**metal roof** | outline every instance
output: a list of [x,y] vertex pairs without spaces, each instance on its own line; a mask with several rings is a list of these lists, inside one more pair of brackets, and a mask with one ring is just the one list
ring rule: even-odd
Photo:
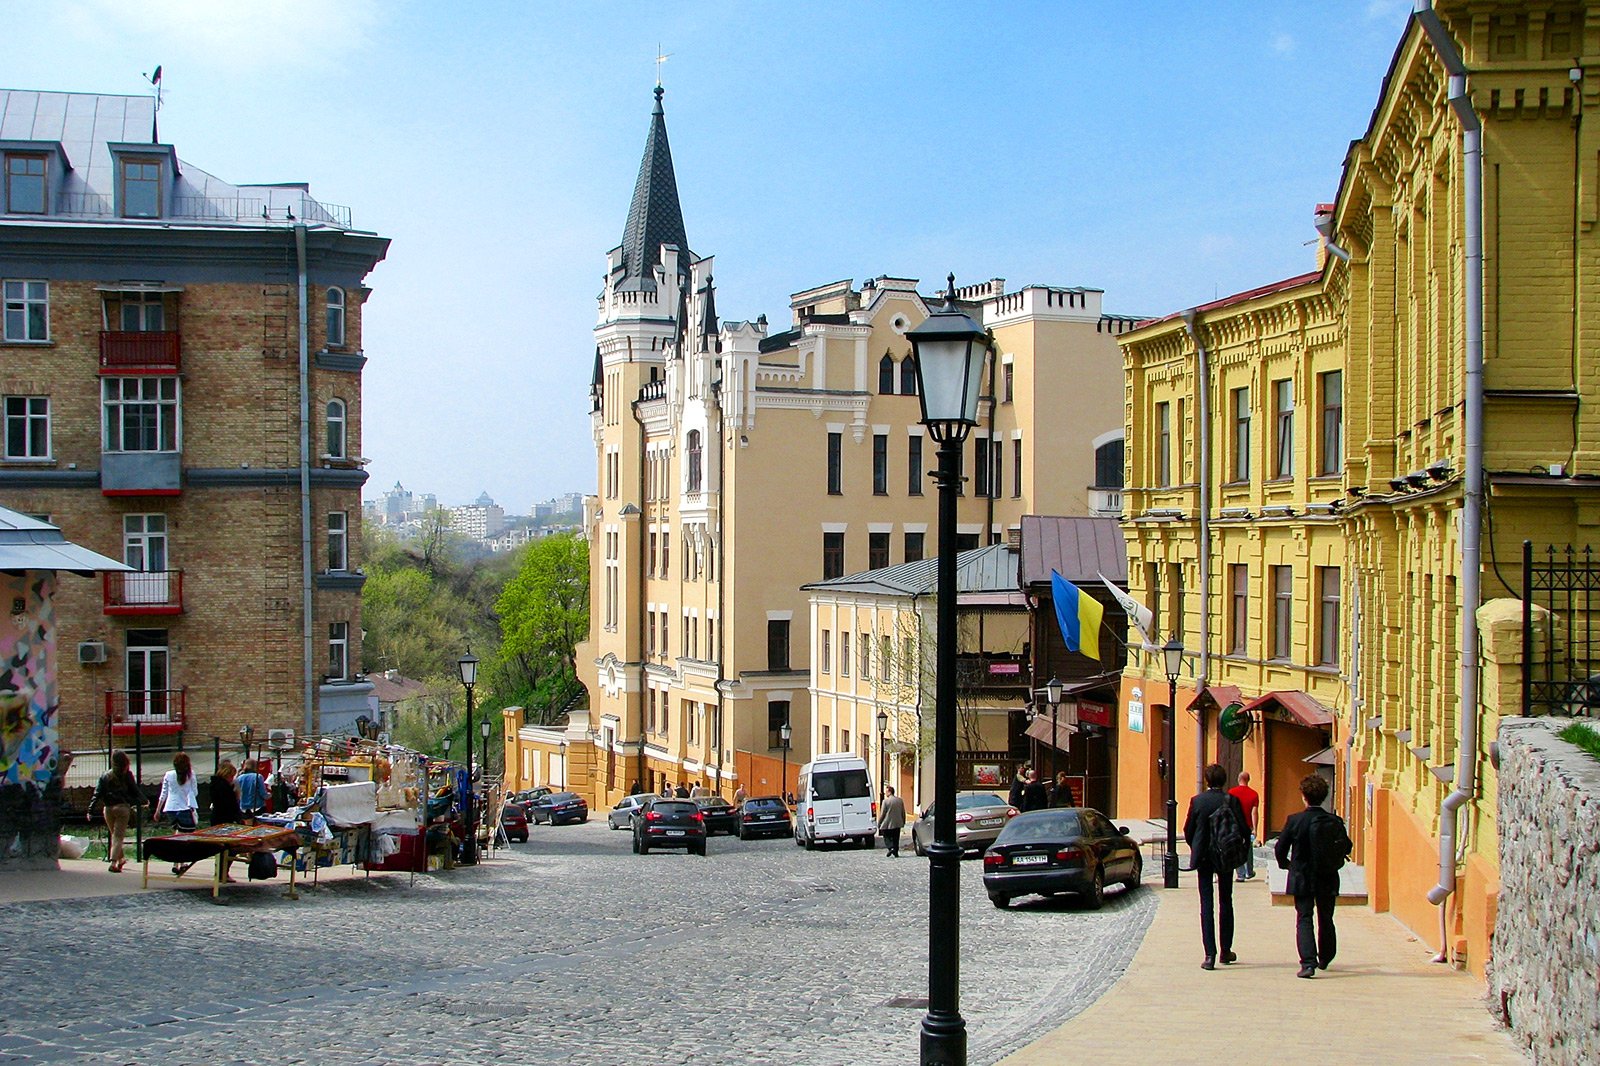
[[685,268],[692,261],[681,211],[661,100],[664,91],[657,85],[651,124],[630,207],[622,243],[624,277],[616,288],[654,290],[653,269],[660,263],[660,247],[664,244],[676,246],[682,254],[680,262]]
[[1112,583],[1126,587],[1128,579],[1126,547],[1119,519],[1081,516],[1072,517],[1028,515],[1022,517],[1020,583],[1024,588],[1037,584],[1049,584],[1052,569],[1075,584],[1097,581],[1101,573]]
[[105,571],[130,571],[130,567],[68,541],[56,526],[0,506],[0,571],[39,570],[66,571],[84,575]]
[[[984,604],[1024,606],[1025,600],[1017,583],[1017,555],[1007,544],[995,544],[958,553],[956,579],[958,600],[971,604]],[[937,558],[926,558],[918,561],[858,573],[802,586],[803,590],[910,596],[932,595],[937,589]]]

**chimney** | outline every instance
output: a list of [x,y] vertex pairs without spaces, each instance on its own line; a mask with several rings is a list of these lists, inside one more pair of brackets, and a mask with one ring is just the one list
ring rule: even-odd
[[1013,552],[1020,553],[1021,543],[1021,531],[1020,527],[1014,527],[1007,530],[1007,548]]

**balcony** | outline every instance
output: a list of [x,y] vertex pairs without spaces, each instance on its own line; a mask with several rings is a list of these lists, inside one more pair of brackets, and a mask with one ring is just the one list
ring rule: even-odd
[[1089,509],[1092,515],[1103,517],[1120,517],[1123,512],[1123,490],[1119,488],[1089,488]]
[[105,693],[105,713],[110,732],[113,736],[126,737],[135,735],[148,736],[181,734],[185,727],[185,689],[124,690],[110,690]]
[[103,574],[103,614],[119,616],[150,615],[175,615],[184,613],[183,570],[161,570],[163,571],[109,572]]
[[177,374],[180,368],[180,334],[176,331],[102,331],[100,335],[100,374],[105,375],[134,374]]

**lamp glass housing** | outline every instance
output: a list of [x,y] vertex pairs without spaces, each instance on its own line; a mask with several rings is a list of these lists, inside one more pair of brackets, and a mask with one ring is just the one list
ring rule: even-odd
[[790,724],[786,722],[780,728],[780,738],[783,745],[788,748],[792,735],[792,728]]
[[1165,675],[1169,682],[1175,683],[1182,670],[1182,660],[1185,650],[1181,641],[1176,638],[1172,638],[1163,646],[1162,651],[1165,669]]
[[442,740],[442,747],[445,757],[448,757],[452,741],[451,736],[445,736]]
[[880,710],[876,716],[876,720],[879,734],[886,734],[888,722],[889,717],[886,711]]
[[[984,358],[993,342],[983,326],[955,307],[952,299],[907,335],[914,349],[914,364],[923,422],[935,440],[960,439],[976,423]],[[954,286],[952,277],[950,291],[953,297]]]
[[480,734],[483,739],[487,740],[491,734],[491,724],[487,719],[480,724]]
[[1058,705],[1061,701],[1064,687],[1061,681],[1057,678],[1053,676],[1045,687],[1048,702],[1053,705]]
[[470,648],[458,662],[459,675],[463,685],[470,687],[475,685],[477,671],[479,659],[471,654]]

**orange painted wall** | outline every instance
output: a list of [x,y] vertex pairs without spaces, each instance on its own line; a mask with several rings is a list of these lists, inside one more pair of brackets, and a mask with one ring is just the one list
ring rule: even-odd
[[1465,871],[1458,879],[1458,895],[1460,902],[1460,932],[1458,942],[1458,958],[1464,946],[1467,969],[1481,980],[1486,980],[1486,967],[1492,951],[1492,936],[1497,916],[1500,882],[1498,870],[1482,856],[1472,853],[1467,859]]
[[787,785],[783,784],[784,763],[781,758],[776,759],[752,752],[740,750],[735,752],[735,770],[738,776],[738,784],[742,784],[749,796],[777,795],[793,792],[797,787],[800,764],[791,759],[787,764]]

